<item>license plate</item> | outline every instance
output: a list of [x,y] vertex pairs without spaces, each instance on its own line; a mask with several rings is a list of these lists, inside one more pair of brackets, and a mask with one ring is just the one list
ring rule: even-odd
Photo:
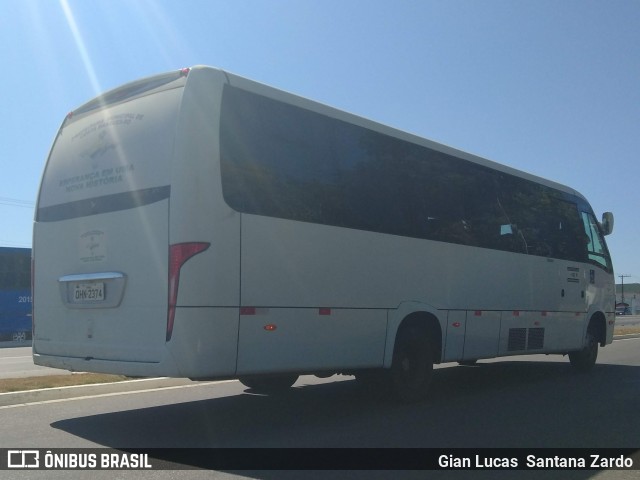
[[73,301],[76,303],[88,303],[104,301],[105,297],[104,283],[98,282],[94,283],[82,283],[76,284],[74,288]]

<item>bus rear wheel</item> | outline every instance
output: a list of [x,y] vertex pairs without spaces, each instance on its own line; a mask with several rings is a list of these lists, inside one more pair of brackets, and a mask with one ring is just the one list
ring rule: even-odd
[[582,350],[571,352],[569,352],[569,357],[570,363],[577,371],[586,372],[592,369],[596,362],[598,351],[598,341],[593,332],[589,329],[586,334],[585,345]]
[[248,388],[259,393],[276,393],[289,389],[297,380],[299,375],[291,374],[285,374],[281,375],[265,375],[245,376],[239,377],[239,381]]
[[417,402],[425,399],[429,390],[433,372],[433,348],[425,332],[421,329],[414,327],[401,329],[396,340],[390,374],[390,381],[393,394],[400,401],[408,403]]

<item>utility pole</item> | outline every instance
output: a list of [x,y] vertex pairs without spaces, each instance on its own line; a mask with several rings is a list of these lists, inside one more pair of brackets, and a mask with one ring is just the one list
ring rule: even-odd
[[626,275],[622,274],[618,276],[621,278],[621,303],[624,304],[625,304],[624,291],[624,278],[632,276],[630,275]]

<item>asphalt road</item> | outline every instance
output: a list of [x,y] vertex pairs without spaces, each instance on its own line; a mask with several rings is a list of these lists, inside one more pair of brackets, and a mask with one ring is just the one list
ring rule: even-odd
[[[358,389],[351,377],[334,377],[324,380],[304,376],[286,395],[266,396],[252,394],[236,381],[197,383],[169,388],[90,396],[0,407],[0,448],[106,447],[119,448],[194,447],[400,447],[451,448],[470,447],[547,448],[640,448],[640,417],[637,413],[640,396],[640,337],[617,341],[601,350],[597,367],[589,374],[576,374],[570,367],[567,359],[559,356],[530,356],[484,361],[473,367],[441,366],[437,369],[431,399],[421,405],[399,405],[387,402]],[[166,472],[91,472],[94,478],[255,478],[267,480],[285,478],[540,478],[599,479],[638,479],[638,471],[568,472],[400,472],[296,472]],[[45,478],[86,478],[79,472],[30,472],[29,478]],[[21,472],[3,472],[3,478],[25,478]]]
[[33,363],[32,354],[32,350],[30,346],[21,346],[11,345],[11,347],[0,348],[0,379],[11,378],[21,378],[50,375],[60,375],[71,374],[65,370],[53,369],[36,365]]

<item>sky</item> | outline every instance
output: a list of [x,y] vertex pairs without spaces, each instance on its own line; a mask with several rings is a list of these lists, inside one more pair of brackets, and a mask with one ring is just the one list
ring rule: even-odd
[[640,223],[638,219],[640,165],[640,0],[401,0],[0,0],[0,58],[5,69],[0,81],[3,104],[0,125],[0,246],[30,247],[33,214],[40,178],[51,145],[65,114],[102,92],[138,78],[200,64],[213,66],[570,186],[586,196],[599,217],[605,210],[615,213],[615,228],[608,240],[617,276],[626,274],[625,283],[640,282]]

